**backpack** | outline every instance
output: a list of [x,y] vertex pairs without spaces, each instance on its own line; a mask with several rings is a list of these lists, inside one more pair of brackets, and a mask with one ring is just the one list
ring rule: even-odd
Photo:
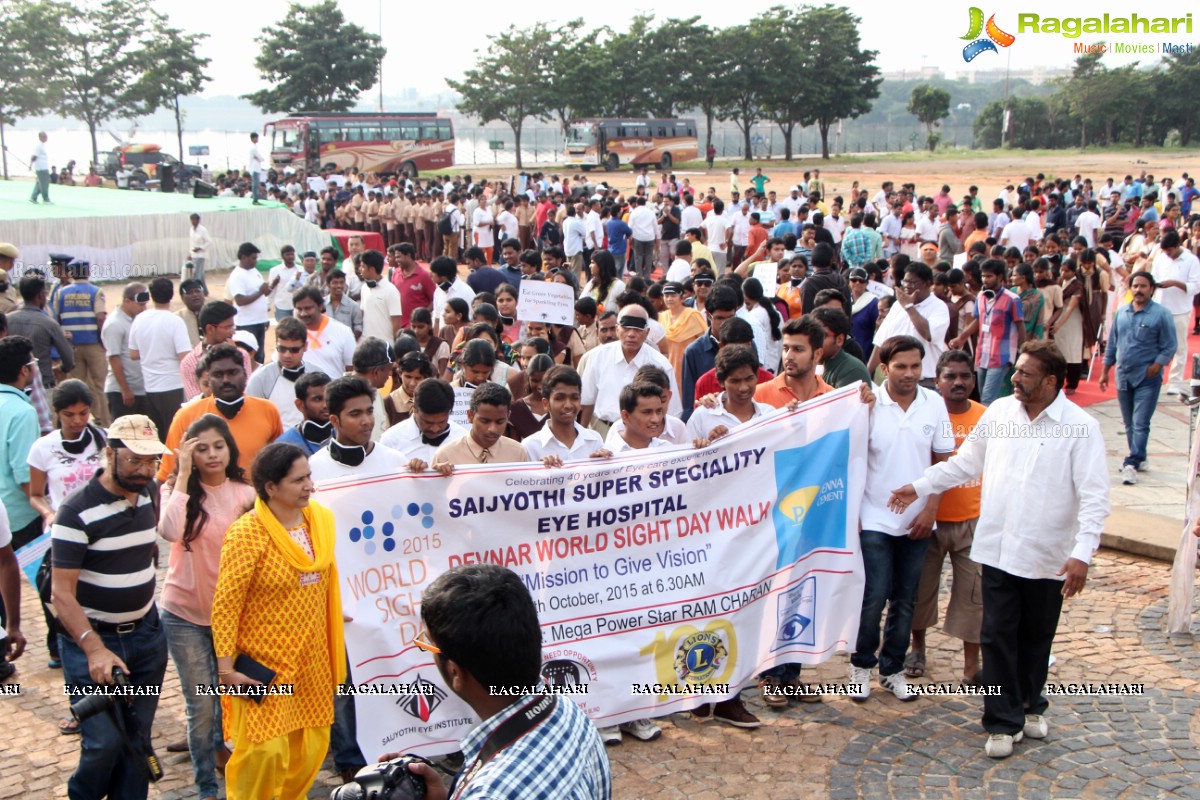
[[444,236],[451,236],[454,234],[453,223],[454,208],[444,214],[437,224],[437,228],[439,233]]

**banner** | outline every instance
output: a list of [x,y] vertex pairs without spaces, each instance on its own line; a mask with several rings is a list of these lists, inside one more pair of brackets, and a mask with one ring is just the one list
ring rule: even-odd
[[548,469],[537,463],[461,467],[448,479],[434,473],[372,476],[321,484],[316,499],[334,510],[339,532],[337,555],[346,625],[360,746],[368,759],[391,750],[430,755],[454,751],[476,720],[471,710],[446,687],[430,657],[412,643],[419,632],[421,592],[439,573],[458,564],[498,563],[520,574],[538,607],[543,633],[544,679],[577,701],[598,726],[660,716],[733,696],[765,667],[792,662],[815,664],[854,646],[864,585],[857,524],[866,474],[868,414],[854,385],[739,428],[705,449],[653,449]]

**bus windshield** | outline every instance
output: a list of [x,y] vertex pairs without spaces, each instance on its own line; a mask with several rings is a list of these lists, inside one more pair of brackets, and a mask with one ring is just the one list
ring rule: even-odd
[[303,148],[302,132],[295,128],[275,128],[272,135],[272,150],[277,151],[283,151],[300,152]]
[[596,136],[596,129],[594,125],[589,124],[587,125],[573,125],[568,128],[567,137],[567,142],[571,144],[590,144],[595,142]]

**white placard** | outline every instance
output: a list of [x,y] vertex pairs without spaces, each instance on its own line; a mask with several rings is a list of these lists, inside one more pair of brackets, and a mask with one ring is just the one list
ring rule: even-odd
[[751,277],[757,279],[763,287],[765,297],[770,297],[775,295],[778,287],[778,262],[768,261],[762,261],[755,264],[753,270]]
[[569,285],[544,281],[523,281],[520,290],[515,318],[524,321],[535,321],[559,325],[574,325],[574,290]]

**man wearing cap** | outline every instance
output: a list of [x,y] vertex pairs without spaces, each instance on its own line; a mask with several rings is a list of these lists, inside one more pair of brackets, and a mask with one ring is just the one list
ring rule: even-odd
[[278,409],[269,400],[245,395],[247,377],[242,350],[230,341],[208,349],[201,363],[207,368],[211,394],[181,407],[173,417],[165,441],[167,449],[156,476],[161,483],[175,472],[177,451],[189,426],[204,414],[215,414],[225,420],[239,447],[239,465],[248,472],[255,457],[261,449],[284,433]]
[[646,344],[649,318],[646,309],[634,304],[622,308],[618,318],[619,340],[593,349],[583,376],[581,399],[583,405],[580,422],[606,436],[610,427],[620,418],[619,396],[622,388],[633,381],[635,375],[642,366],[651,365],[664,369],[670,378],[671,390],[668,413],[679,418],[682,413],[681,395],[671,362],[656,347]]
[[252,243],[246,242],[240,245],[237,253],[238,266],[231,271],[226,284],[229,297],[237,308],[235,323],[237,330],[248,330],[257,340],[256,360],[260,364],[264,363],[265,334],[269,323],[269,306],[268,297],[280,282],[282,276],[276,275],[272,282],[268,284],[257,269],[259,249]]
[[52,349],[56,349],[61,360],[61,368],[64,373],[68,373],[75,368],[73,349],[60,325],[45,312],[48,292],[45,280],[35,275],[23,277],[19,289],[25,305],[8,316],[9,334],[27,336],[33,343],[35,357],[39,364],[42,386],[47,389],[53,388],[57,382],[54,369]]
[[52,313],[71,340],[75,365],[69,377],[83,380],[92,391],[95,401],[92,413],[101,425],[109,421],[107,403],[103,389],[107,368],[100,332],[107,316],[104,292],[90,282],[90,261],[74,258],[66,268],[72,280],[57,293]]
[[155,604],[157,543],[156,516],[150,494],[154,471],[165,451],[153,422],[144,415],[131,415],[115,419],[107,432],[104,467],[59,506],[51,532],[52,600],[66,634],[58,637],[65,682],[74,706],[100,686],[114,684],[113,670],[119,668],[133,685],[154,688],[82,721],[80,762],[68,782],[69,797],[147,797],[149,780],[144,758],[151,753],[150,738],[167,661],[166,637]]
[[19,249],[15,245],[5,242],[0,242],[0,313],[8,313],[18,306],[19,297],[11,282],[11,273],[15,265],[15,261],[20,255]]

